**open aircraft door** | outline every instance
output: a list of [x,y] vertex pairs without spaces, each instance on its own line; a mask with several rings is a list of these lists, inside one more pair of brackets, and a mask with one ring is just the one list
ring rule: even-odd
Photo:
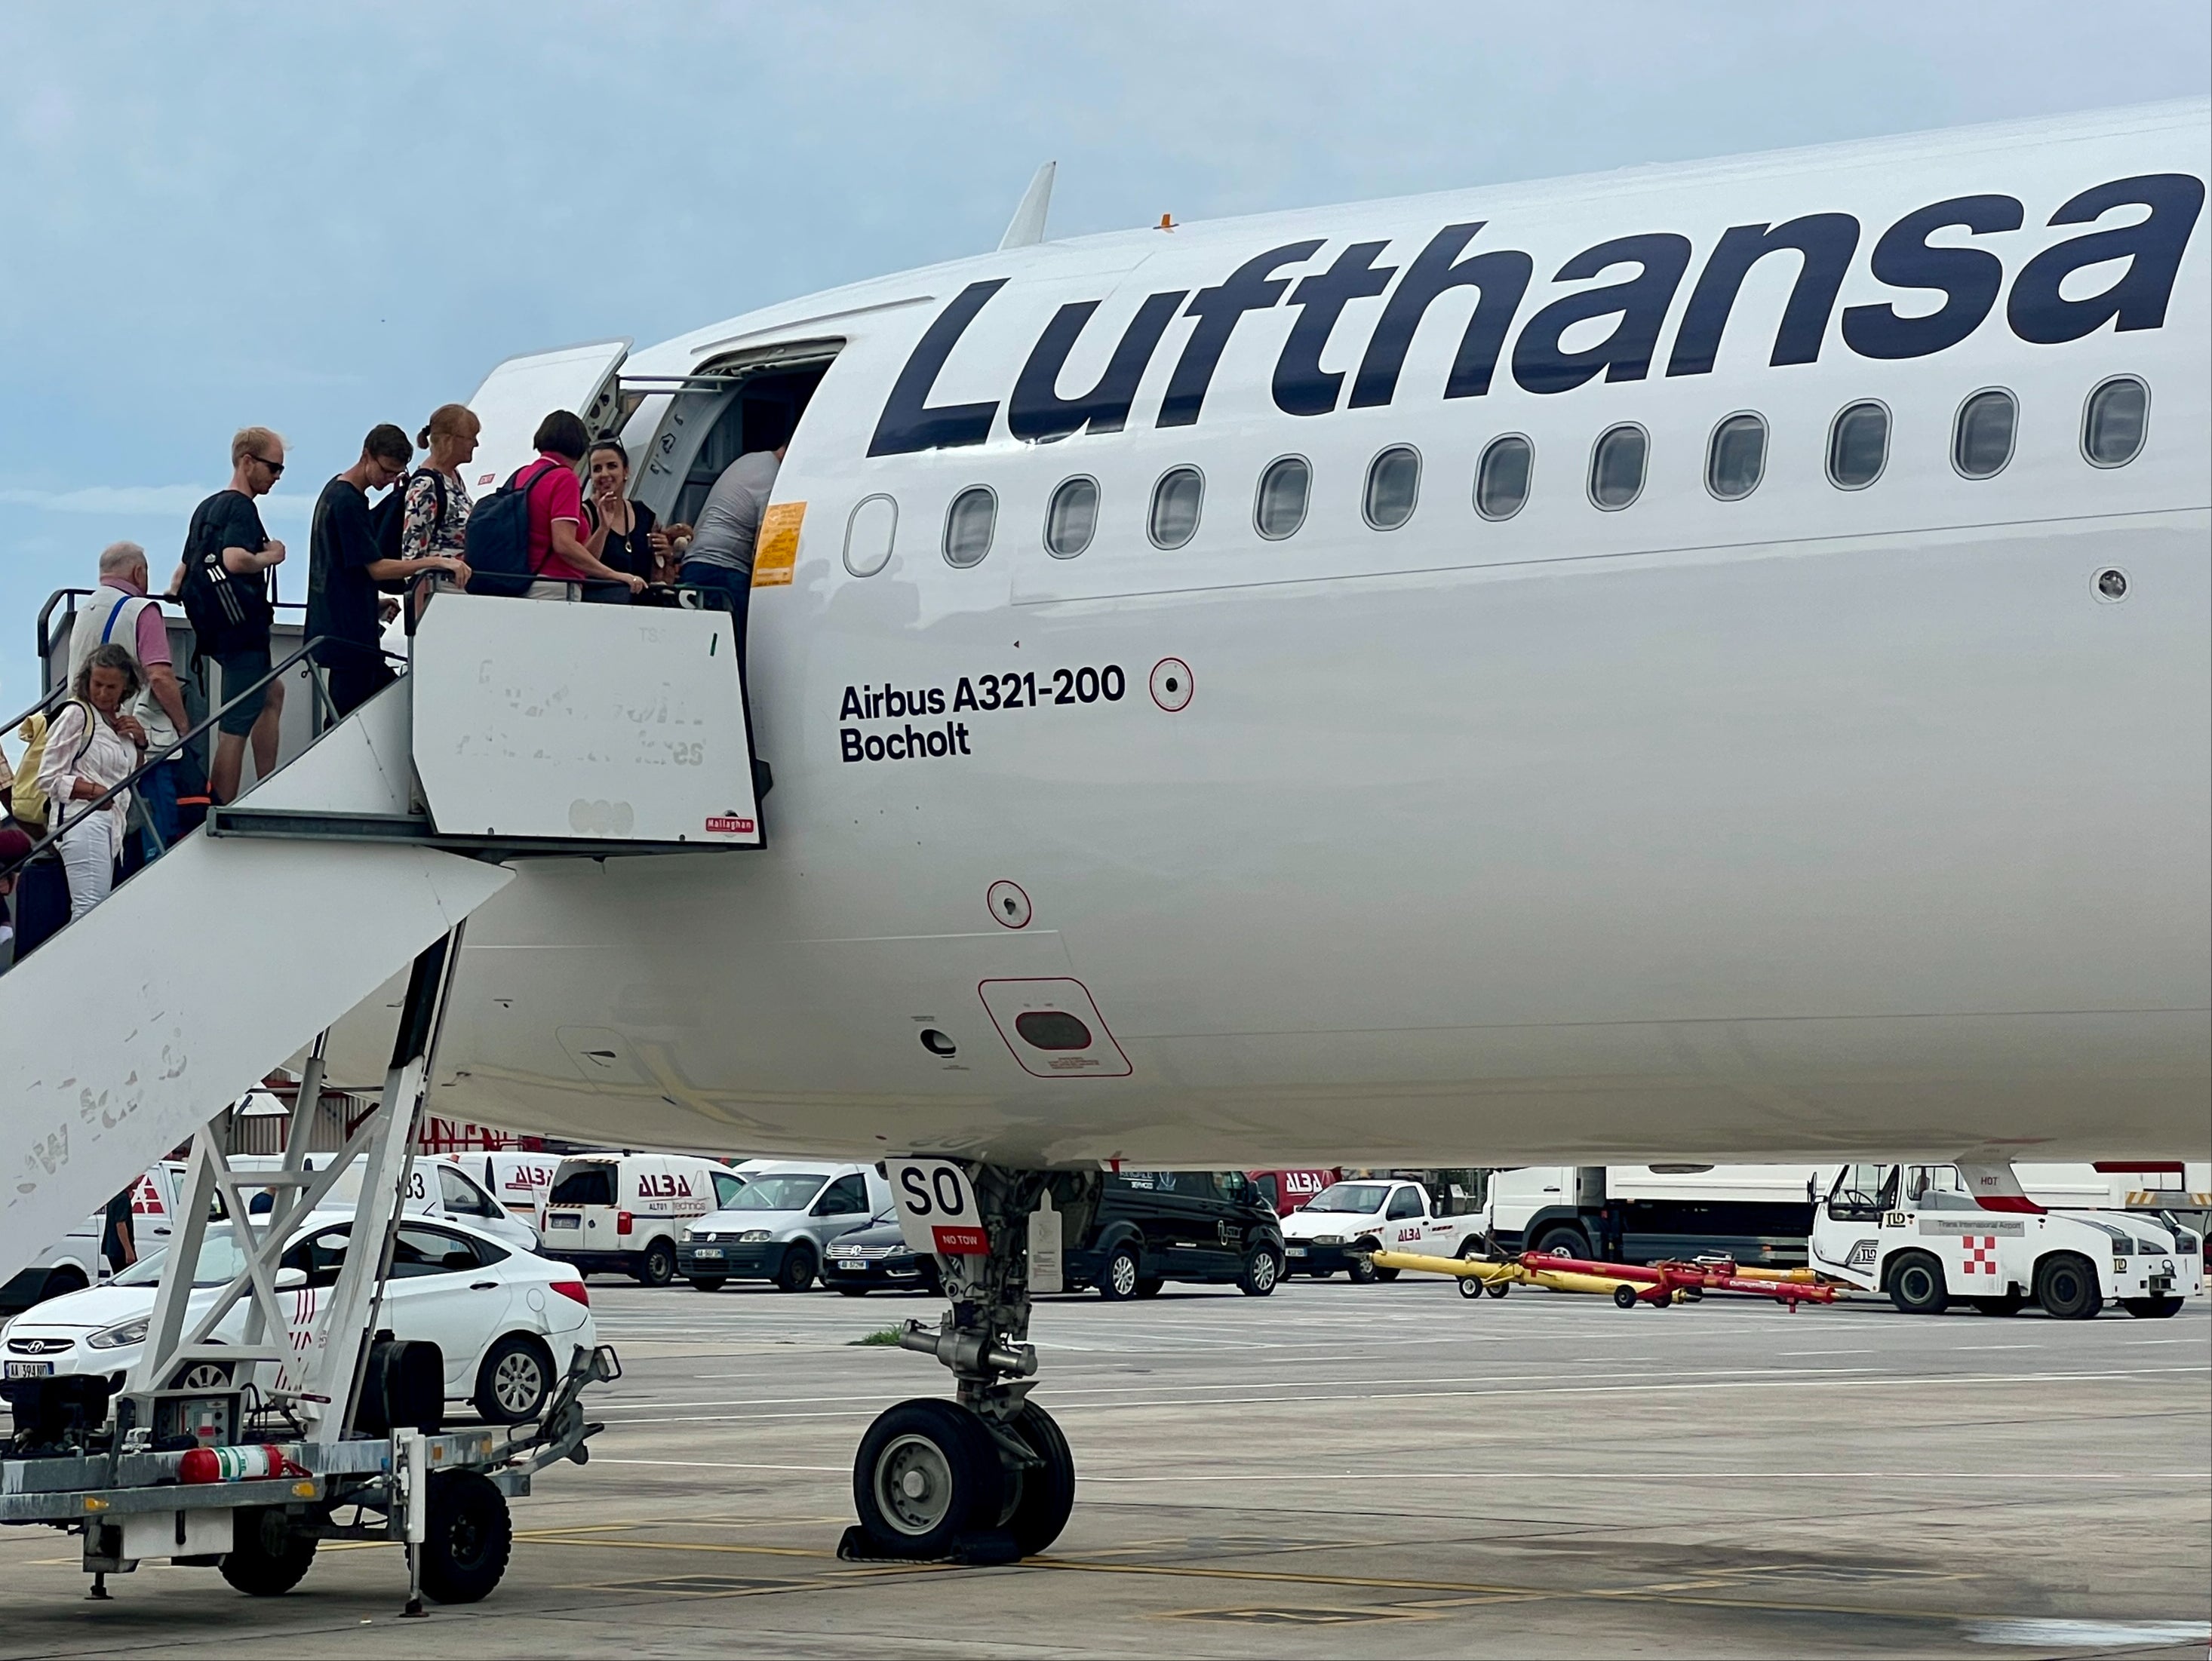
[[463,473],[471,496],[480,500],[537,454],[531,439],[540,421],[550,412],[564,408],[576,412],[593,435],[615,429],[620,423],[618,372],[633,343],[626,338],[592,343],[510,358],[492,369],[468,403],[483,424],[478,449]]

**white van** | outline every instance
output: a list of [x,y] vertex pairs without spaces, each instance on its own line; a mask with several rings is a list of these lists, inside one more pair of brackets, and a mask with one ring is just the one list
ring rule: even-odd
[[[409,1214],[454,1219],[476,1226],[518,1249],[538,1252],[539,1234],[532,1214],[511,1212],[452,1156],[417,1155],[411,1166],[404,1206]],[[350,1209],[357,1203],[366,1161],[358,1158],[335,1180],[320,1203],[325,1209]],[[282,1155],[234,1156],[229,1163],[235,1171],[280,1168]],[[249,1179],[240,1185],[249,1195],[249,1211],[258,1215],[270,1209],[273,1190],[253,1190]],[[325,1169],[335,1155],[311,1153],[303,1161],[309,1171]]]
[[551,1188],[562,1157],[556,1154],[501,1151],[456,1155],[456,1163],[484,1185],[514,1215],[526,1216],[542,1230],[544,1201]]
[[[104,1282],[126,1265],[108,1264],[101,1252],[106,1218],[104,1209],[82,1221],[0,1287],[0,1314],[13,1314],[43,1300]],[[140,1175],[132,1189],[132,1240],[139,1258],[166,1247],[172,1232],[179,1167],[164,1161]]]
[[568,1155],[560,1161],[544,1212],[542,1254],[569,1264],[586,1274],[596,1271],[624,1271],[647,1286],[666,1286],[678,1272],[678,1245],[686,1223],[727,1203],[745,1185],[735,1173],[702,1157],[677,1155],[605,1153]]

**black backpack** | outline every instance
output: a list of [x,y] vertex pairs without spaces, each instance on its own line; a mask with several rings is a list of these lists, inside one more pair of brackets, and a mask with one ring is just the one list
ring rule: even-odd
[[[401,560],[407,494],[416,477],[427,477],[432,481],[435,497],[430,534],[434,546],[447,515],[449,498],[446,477],[434,468],[426,468],[401,477],[370,512],[371,524],[379,559]],[[407,586],[403,581],[381,585],[395,592]]]
[[240,578],[222,564],[221,536],[210,530],[208,522],[224,493],[219,492],[197,506],[189,525],[184,551],[185,573],[179,598],[195,633],[195,656],[220,656],[266,643],[273,615],[262,578]]
[[524,485],[520,470],[499,489],[474,506],[470,519],[465,558],[472,572],[468,588],[471,594],[517,597],[526,595],[538,570],[530,555],[529,494],[554,472],[556,464],[548,463]]

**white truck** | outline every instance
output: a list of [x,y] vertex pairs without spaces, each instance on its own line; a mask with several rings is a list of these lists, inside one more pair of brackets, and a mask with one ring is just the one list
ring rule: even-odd
[[2047,1210],[2023,1192],[1978,1196],[1956,1166],[1859,1164],[1843,1167],[1816,1209],[1809,1243],[1811,1267],[1826,1277],[1868,1290],[1887,1292],[1899,1311],[1936,1314],[1961,1300],[1985,1314],[2010,1315],[2032,1300],[2056,1318],[2092,1318],[2113,1302],[2138,1318],[2170,1317],[2203,1288],[2202,1238],[2171,1217],[2122,1210]]
[[1375,1268],[1368,1254],[1384,1249],[1449,1258],[1478,1255],[1484,1246],[1480,1212],[1454,1209],[1461,1196],[1449,1190],[1437,1196],[1421,1182],[1403,1177],[1340,1179],[1280,1222],[1286,1257],[1285,1272],[1327,1278],[1341,1270],[1359,1282],[1395,1280],[1399,1270]]
[[1745,1266],[1785,1268],[1804,1266],[1814,1199],[1833,1168],[1799,1165],[1681,1165],[1519,1167],[1492,1173],[1481,1223],[1496,1249],[1510,1254],[1525,1252],[1634,1264],[1721,1254]]

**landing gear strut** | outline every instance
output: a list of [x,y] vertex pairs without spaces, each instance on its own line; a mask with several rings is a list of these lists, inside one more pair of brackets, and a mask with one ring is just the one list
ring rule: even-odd
[[1049,1173],[966,1165],[985,1250],[936,1256],[939,1276],[951,1306],[935,1326],[911,1319],[900,1337],[901,1347],[936,1356],[955,1375],[956,1399],[920,1398],[902,1402],[878,1416],[863,1438],[854,1463],[854,1491],[859,1525],[845,1532],[840,1556],[1002,1562],[1045,1551],[1061,1531],[1073,1509],[1075,1476],[1072,1451],[1054,1420],[1028,1397],[1036,1383],[1037,1354],[1029,1343],[1031,1215],[1048,1195],[1071,1239],[1085,1228],[1101,1183],[1096,1173]]

